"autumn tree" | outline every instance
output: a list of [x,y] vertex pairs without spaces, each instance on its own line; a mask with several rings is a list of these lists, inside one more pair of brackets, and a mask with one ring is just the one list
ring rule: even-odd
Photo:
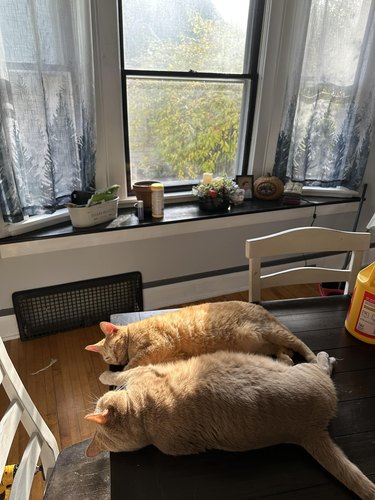
[[219,19],[204,19],[197,14],[191,18],[189,33],[183,35],[177,40],[156,40],[150,43],[143,57],[142,64],[144,68],[154,67],[159,60],[163,68],[172,71],[187,71],[191,73],[191,79],[156,79],[134,78],[128,79],[128,92],[129,133],[132,152],[131,156],[132,166],[137,169],[138,176],[145,177],[153,176],[163,180],[186,180],[198,178],[204,171],[233,175],[238,143],[241,105],[243,90],[243,83],[235,80],[221,80],[211,81],[194,78],[194,72],[208,72],[241,73],[243,70],[238,61],[242,62],[243,33]]

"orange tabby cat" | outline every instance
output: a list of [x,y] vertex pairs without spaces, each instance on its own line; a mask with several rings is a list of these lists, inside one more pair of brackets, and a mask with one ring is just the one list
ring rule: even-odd
[[316,355],[285,326],[261,306],[241,301],[228,301],[189,306],[170,312],[151,317],[125,326],[116,326],[105,321],[99,324],[106,337],[96,344],[86,346],[86,350],[100,353],[108,364],[127,365],[125,370],[141,365],[184,359],[195,355],[223,350],[272,355],[289,364],[293,364],[291,357],[294,351],[310,362],[316,362]]
[[96,423],[97,431],[86,452],[87,456],[94,456],[102,450],[108,450],[116,452],[136,450],[152,444],[164,453],[174,455],[192,454],[211,449],[220,449],[230,451],[244,451],[284,443],[300,444],[326,469],[339,480],[363,499],[375,500],[375,486],[344,454],[334,443],[327,432],[328,422],[335,416],[337,403],[335,389],[329,375],[331,359],[324,351],[318,354],[316,363],[305,363],[289,366],[266,356],[220,351],[170,363],[145,366],[119,372],[106,372],[99,377],[103,383],[127,387],[105,393],[98,401],[95,413],[87,415],[86,419]]

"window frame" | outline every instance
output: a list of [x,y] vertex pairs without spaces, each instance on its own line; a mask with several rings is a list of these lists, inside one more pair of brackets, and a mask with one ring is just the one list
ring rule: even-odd
[[[250,0],[250,4],[244,58],[244,71],[240,73],[226,73],[187,71],[147,70],[130,69],[126,68],[124,42],[122,35],[124,25],[122,15],[123,0],[118,0],[118,16],[120,60],[124,145],[124,150],[126,169],[126,179],[127,193],[133,195],[131,176],[131,167],[128,122],[127,95],[127,82],[129,77],[150,78],[157,80],[192,81],[223,82],[244,82],[243,99],[241,108],[239,141],[238,148],[239,157],[237,168],[234,174],[246,174],[251,145],[258,81],[258,63],[263,21],[264,0]],[[165,193],[172,193],[184,192],[191,189],[194,184],[193,180],[165,185]]]
[[[117,0],[92,0],[95,79],[97,102],[97,174],[96,178],[98,189],[117,182],[120,186],[119,195],[123,202],[131,202],[135,197],[127,190],[125,150],[123,127],[123,101],[122,97],[120,39]],[[294,11],[301,7],[299,0],[264,0],[263,25],[259,51],[257,92],[253,120],[253,131],[249,155],[244,174],[253,174],[254,178],[272,170],[281,118],[283,91],[287,76],[285,69],[293,26],[296,22]],[[180,199],[176,193],[172,194],[167,193],[165,197],[172,196],[176,202]],[[186,188],[185,192],[181,194],[181,199],[185,199],[190,189]]]
[[[133,200],[133,196],[126,189],[126,179],[125,148],[123,130],[120,54],[117,0],[108,0],[104,3],[99,0],[92,0],[93,8],[93,25],[95,76],[97,103],[97,188],[116,183],[120,185],[119,195],[122,201]],[[249,157],[245,174],[253,174],[254,178],[272,170],[281,118],[283,91],[287,76],[285,69],[288,53],[288,46],[291,40],[291,27],[295,21],[294,10],[302,3],[297,0],[265,0],[262,35],[260,42],[258,69],[258,85],[254,116],[252,140]],[[176,193],[173,198],[178,201]]]

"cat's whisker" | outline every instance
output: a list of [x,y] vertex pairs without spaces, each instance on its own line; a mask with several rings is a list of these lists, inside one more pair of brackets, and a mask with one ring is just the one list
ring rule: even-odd
[[97,400],[99,399],[101,395],[97,396],[99,395],[90,394],[87,399],[88,399],[88,403],[91,404],[96,404]]

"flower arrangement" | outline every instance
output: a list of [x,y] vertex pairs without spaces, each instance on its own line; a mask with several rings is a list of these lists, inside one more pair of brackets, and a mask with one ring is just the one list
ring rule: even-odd
[[202,183],[192,188],[193,195],[200,199],[215,198],[229,198],[238,189],[238,185],[232,180],[227,177],[216,177],[209,180],[208,182],[203,179]]
[[199,205],[202,210],[208,211],[227,210],[232,197],[239,188],[237,184],[226,176],[214,178],[211,173],[203,173],[203,179],[201,183],[193,187],[192,190],[193,195],[198,198]]

